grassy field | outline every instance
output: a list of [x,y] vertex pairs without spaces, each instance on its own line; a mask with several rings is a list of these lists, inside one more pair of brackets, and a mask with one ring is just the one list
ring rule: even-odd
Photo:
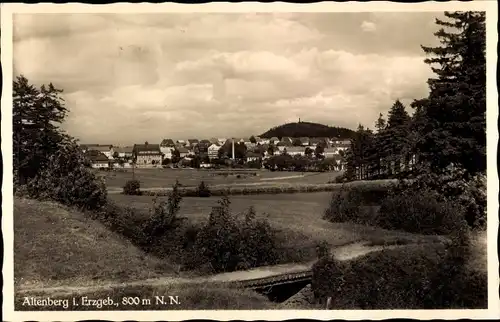
[[[262,170],[247,171],[242,171],[239,178],[235,174],[230,174],[226,176],[218,174],[224,171],[210,170],[184,169],[157,168],[159,169],[135,169],[135,178],[141,182],[141,188],[169,188],[178,180],[183,186],[190,187],[197,187],[202,180],[209,185],[242,184],[269,184],[273,182],[301,183],[310,184],[326,183],[332,180],[339,175],[339,172],[326,172],[322,173],[304,172],[273,172]],[[131,169],[124,172],[109,172],[99,171],[97,173],[105,178],[107,187],[112,190],[121,189],[127,181],[132,179],[133,175]]]
[[[362,240],[372,241],[379,243],[386,241],[390,243],[397,239],[403,243],[433,241],[437,238],[430,236],[420,236],[402,232],[390,231],[371,227],[352,224],[332,223],[322,219],[323,211],[327,207],[331,194],[326,192],[308,193],[269,195],[230,196],[232,212],[237,213],[243,213],[252,205],[256,211],[259,218],[266,217],[273,227],[279,229],[279,237],[284,248],[282,252],[290,252],[288,258],[294,258],[298,261],[315,259],[315,248],[317,242],[326,241],[333,246],[337,246]],[[207,220],[212,207],[216,205],[219,198],[215,197],[206,198],[186,197],[182,201],[179,215],[187,218],[191,221],[200,223]],[[136,210],[138,216],[148,217],[153,197],[143,196],[129,196],[118,194],[113,194],[108,197],[120,205],[129,206]]]
[[175,270],[172,266],[147,255],[122,237],[111,232],[98,222],[87,218],[81,213],[66,208],[58,204],[50,202],[42,202],[26,199],[15,199],[14,208],[14,245],[15,287],[53,286],[60,284],[78,284],[89,285],[109,279],[116,281],[139,280],[158,276],[175,275]]

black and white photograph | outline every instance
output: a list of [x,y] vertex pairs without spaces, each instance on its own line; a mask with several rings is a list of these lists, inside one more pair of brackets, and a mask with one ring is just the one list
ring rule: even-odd
[[331,4],[331,10],[310,5],[220,4],[209,7],[186,5],[176,12],[167,5],[82,6],[60,5],[2,5],[2,62],[4,85],[2,100],[2,157],[4,161],[2,226],[5,246],[4,271],[5,318],[39,319],[40,314],[75,314],[81,319],[119,316],[146,320],[190,312],[190,317],[205,318],[209,312],[242,311],[229,318],[331,317],[340,318],[329,311],[355,312],[368,319],[375,310],[406,318],[416,310],[438,319],[453,311],[461,317],[498,315],[498,257],[496,251],[498,212],[496,69],[496,2],[416,4],[381,10],[372,5]]

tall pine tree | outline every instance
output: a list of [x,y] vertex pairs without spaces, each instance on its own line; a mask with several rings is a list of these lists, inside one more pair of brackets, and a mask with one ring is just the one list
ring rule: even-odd
[[67,112],[64,102],[60,95],[62,91],[56,88],[51,84],[47,86],[43,85],[39,88],[29,83],[28,79],[21,75],[16,78],[13,83],[13,147],[15,180],[22,184],[35,177],[43,167],[47,165],[49,157],[53,154],[64,144],[70,141],[70,137],[63,133],[59,126],[63,122]]
[[388,162],[391,173],[399,173],[404,164],[406,169],[409,160],[411,147],[410,146],[410,124],[411,119],[404,106],[398,99],[396,101],[388,112],[388,117],[387,126],[384,131],[383,135],[385,139],[386,144],[384,144],[385,149],[384,153]]
[[430,94],[428,98],[413,103],[419,114],[419,139],[417,145],[420,159],[424,160],[430,167],[433,172],[438,172],[451,164],[459,165],[465,168],[470,175],[486,170],[486,78],[485,39],[485,12],[445,12],[446,21],[437,18],[435,23],[442,27],[435,35],[439,38],[442,45],[438,47],[422,47],[426,54],[431,56],[424,61],[430,65],[437,77],[428,80]]

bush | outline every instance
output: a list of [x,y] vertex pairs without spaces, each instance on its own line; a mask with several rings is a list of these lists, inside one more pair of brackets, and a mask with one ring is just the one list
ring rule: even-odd
[[[441,244],[432,245],[406,246],[402,248],[386,250],[369,254],[350,261],[340,262],[330,258],[323,258],[313,265],[313,274],[312,287],[317,302],[324,302],[328,296],[333,298],[333,309],[443,309],[460,308],[474,309],[487,307],[487,274],[468,270],[455,258],[448,256],[450,249]],[[450,274],[449,269],[453,267],[454,272]]]
[[205,181],[201,181],[198,187],[197,192],[197,196],[200,197],[210,197],[211,195],[210,189],[208,187],[204,182]]
[[274,264],[277,258],[275,240],[276,240],[275,233],[266,220],[259,220],[255,219],[255,212],[251,208],[246,215],[244,221],[239,220],[231,213],[229,208],[230,202],[227,197],[223,197],[219,202],[219,206],[212,209],[208,222],[201,230],[198,234],[195,247],[198,254],[209,261],[214,272],[224,272],[233,271],[237,269],[246,269],[259,266]]
[[342,185],[341,190],[333,192],[329,207],[324,211],[323,219],[333,222],[349,222],[358,223],[360,222],[359,215],[360,211],[360,207],[362,203],[362,199],[360,194],[355,190],[346,188],[345,185]]
[[147,244],[151,244],[156,239],[164,235],[178,226],[179,220],[177,216],[180,209],[180,205],[182,198],[178,190],[179,184],[177,180],[166,201],[160,201],[160,203],[156,197],[153,201],[153,205],[151,217],[149,219],[145,224],[143,229]]
[[417,192],[410,189],[409,190],[397,191],[383,200],[374,224],[385,229],[402,230],[413,233],[428,234],[449,234],[462,228],[467,225],[464,219],[464,208],[453,202],[443,199],[435,192],[427,190]]
[[418,189],[431,190],[435,191],[445,198],[463,206],[464,210],[464,217],[470,227],[476,229],[485,229],[487,220],[486,211],[487,204],[486,189],[487,182],[485,174],[479,174],[472,177],[465,171],[458,167],[449,166],[440,173],[424,172],[417,176],[411,188]]
[[56,201],[68,206],[75,206],[82,209],[91,210],[97,210],[103,207],[107,201],[107,193],[104,181],[96,176],[89,166],[89,162],[76,144],[71,143],[62,146],[50,157],[46,167],[43,168],[34,179],[28,182],[27,189],[29,195],[34,198],[41,199],[48,199]]
[[139,181],[134,179],[135,180],[130,180],[126,182],[123,188],[123,194],[130,195],[141,195],[140,187],[140,183]]

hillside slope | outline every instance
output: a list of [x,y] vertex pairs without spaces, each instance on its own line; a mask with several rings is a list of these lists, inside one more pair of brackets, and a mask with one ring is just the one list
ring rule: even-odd
[[29,199],[20,199],[16,198],[14,202],[14,267],[15,287],[40,286],[52,286],[62,284],[80,285],[99,284],[105,281],[127,281],[161,276],[176,275],[173,267],[153,257],[147,255],[123,238],[107,229],[99,222],[89,219],[82,213],[72,210],[53,202],[41,202]]
[[295,122],[285,124],[272,128],[266,132],[260,135],[260,137],[265,138],[277,137],[280,139],[283,137],[339,137],[345,139],[353,138],[355,132],[350,129],[339,127],[332,127],[325,125],[316,123],[306,122]]

